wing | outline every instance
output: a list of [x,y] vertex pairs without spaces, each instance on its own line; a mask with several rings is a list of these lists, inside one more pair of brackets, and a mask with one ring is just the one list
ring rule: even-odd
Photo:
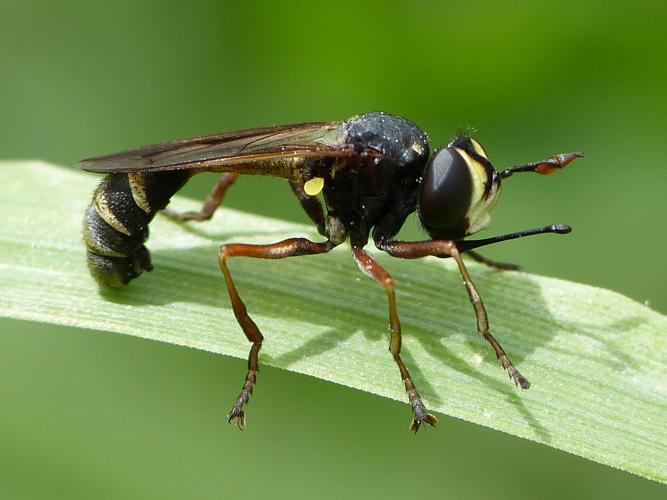
[[277,172],[271,172],[271,164],[287,164],[282,160],[304,159],[310,157],[348,157],[360,154],[351,147],[345,144],[339,128],[339,122],[314,122],[294,125],[267,127],[227,133],[204,136],[149,145],[109,155],[83,160],[79,164],[83,170],[94,172],[110,173],[148,172],[186,169],[216,171],[236,171],[244,173],[264,173],[284,176]]

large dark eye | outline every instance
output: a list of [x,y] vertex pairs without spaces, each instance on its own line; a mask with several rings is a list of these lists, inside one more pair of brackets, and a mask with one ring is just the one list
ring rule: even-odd
[[459,238],[465,235],[467,223],[465,218],[472,199],[473,181],[466,161],[460,153],[454,148],[444,148],[436,153],[424,170],[419,201],[419,216],[423,225],[432,237],[450,239]]

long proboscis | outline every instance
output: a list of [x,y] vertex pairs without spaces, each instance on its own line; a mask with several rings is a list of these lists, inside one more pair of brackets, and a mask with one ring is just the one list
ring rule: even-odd
[[534,235],[547,233],[566,234],[572,231],[571,225],[563,224],[552,224],[552,225],[516,232],[478,240],[466,240],[455,243],[459,252],[463,252],[492,244]]

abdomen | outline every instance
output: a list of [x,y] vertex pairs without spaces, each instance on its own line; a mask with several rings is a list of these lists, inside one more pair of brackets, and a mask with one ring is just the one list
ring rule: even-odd
[[152,270],[149,252],[144,244],[148,237],[148,226],[156,213],[167,205],[170,199],[185,183],[192,174],[189,170],[146,173],[113,173],[104,178],[94,193],[92,202],[85,212],[83,232],[87,252],[88,266],[92,276],[99,282],[111,287],[122,287],[145,271]]

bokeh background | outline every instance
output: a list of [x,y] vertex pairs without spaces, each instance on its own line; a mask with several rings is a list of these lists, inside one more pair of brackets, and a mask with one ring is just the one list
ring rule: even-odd
[[[344,118],[374,109],[411,117],[428,132],[434,144],[444,143],[459,130],[473,128],[498,168],[573,150],[585,151],[587,157],[549,178],[524,174],[508,180],[488,235],[556,222],[569,222],[575,231],[567,237],[547,236],[508,243],[486,251],[489,256],[520,263],[529,271],[614,289],[663,312],[667,311],[664,136],[667,131],[667,3],[655,1],[463,2],[412,1],[263,2],[3,1],[0,5],[0,158],[40,158],[74,168],[78,159],[155,141],[272,124]],[[243,361],[122,336],[5,320],[0,326],[0,498],[269,498],[412,497],[424,495],[448,498],[657,498],[666,492],[663,486],[564,453],[450,418],[414,437],[407,432],[408,406],[267,367],[250,408],[250,428],[242,434],[226,424],[224,416],[244,370]],[[297,221],[307,221],[283,181],[254,177],[240,181],[226,198],[226,206]],[[215,178],[200,175],[183,192],[203,199]],[[413,220],[402,235],[421,236]]]

